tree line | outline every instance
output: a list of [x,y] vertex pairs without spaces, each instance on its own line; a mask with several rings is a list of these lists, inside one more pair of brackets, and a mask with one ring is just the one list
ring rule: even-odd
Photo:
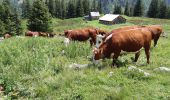
[[23,28],[21,26],[21,22],[20,17],[17,12],[17,9],[13,8],[12,7],[9,1],[10,0],[3,0],[2,4],[0,6],[0,36],[4,35],[6,33],[14,35],[18,35],[22,34]]
[[146,9],[147,8],[144,8],[143,0],[137,0],[135,5],[133,7],[131,4],[131,7],[128,1],[127,1],[125,6],[124,8],[124,12],[122,9],[123,7],[119,6],[121,5],[115,5],[114,8],[114,12],[112,13],[117,14],[123,14],[129,16],[146,16],[152,18],[170,18],[170,8],[168,4],[166,4],[166,0],[151,0],[151,2],[148,9],[146,13],[144,13]]
[[[23,29],[21,23],[21,19],[27,19],[27,24],[28,30],[35,31],[48,32],[52,32],[51,24],[53,22],[51,21],[53,17],[64,19],[66,18],[70,18],[81,17],[85,15],[88,15],[90,11],[98,11],[102,14],[102,5],[103,7],[101,0],[96,1],[96,0],[45,0],[35,0],[33,3],[28,0],[23,0],[22,7],[22,14],[19,14],[19,13],[18,9],[14,8],[11,5],[9,1],[11,0],[3,0],[2,4],[0,6],[0,25],[1,23],[0,30],[0,36],[5,35],[3,34],[7,33],[11,35],[19,35],[23,33]],[[166,4],[165,0],[152,0],[149,7],[148,12],[147,10],[146,16],[154,18],[170,18],[170,7]],[[136,4],[134,6],[130,5],[127,1],[125,7],[122,7],[122,6],[118,4],[114,6],[113,14],[124,14],[128,16],[144,16],[144,12],[145,8],[144,8],[142,0],[137,0]],[[124,9],[124,10],[121,9],[125,8]]]
[[[45,3],[48,8],[50,13],[52,16],[53,17],[64,19],[66,18],[70,18],[81,17],[85,15],[88,15],[90,11],[98,11],[102,12],[101,7],[102,7],[101,4],[101,0],[98,1],[94,0],[45,0]],[[31,11],[32,5],[30,0],[24,0],[22,6],[22,17],[24,18],[28,18],[29,15]]]

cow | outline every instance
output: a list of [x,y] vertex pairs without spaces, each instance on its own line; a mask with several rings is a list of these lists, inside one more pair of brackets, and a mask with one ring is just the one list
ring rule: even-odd
[[114,67],[115,62],[121,53],[121,51],[131,52],[135,52],[135,58],[134,62],[137,62],[138,59],[140,54],[140,49],[143,47],[145,49],[145,53],[147,58],[147,62],[149,65],[150,61],[149,62],[150,54],[150,49],[151,41],[153,37],[153,34],[161,34],[162,32],[162,30],[158,28],[153,28],[152,31],[147,28],[136,28],[138,29],[134,29],[122,31],[110,34],[106,39],[99,47],[98,49],[96,48],[93,50],[94,58],[92,59],[97,60],[106,58],[110,58],[113,53],[113,60],[112,64]]
[[162,31],[162,26],[160,25],[151,25],[147,26],[127,26],[112,30],[109,34],[108,32],[104,37],[101,37],[104,42],[105,40],[110,34],[123,31],[128,30],[134,29],[145,28],[149,29],[149,32],[150,30],[153,34],[152,35],[152,40],[154,40],[154,48],[157,44],[157,42],[160,36],[159,32],[155,32],[157,33],[153,32],[158,29]]
[[25,36],[34,37],[36,37],[40,35],[40,33],[38,32],[27,31],[26,33],[25,31]]
[[7,33],[3,36],[5,40],[6,39],[13,37],[9,34]]
[[104,41],[110,34],[123,31],[131,29],[142,28],[146,26],[139,26],[135,25],[137,26],[125,26],[117,29],[113,29],[111,32],[107,32],[103,38],[102,40]]
[[69,39],[69,40],[80,41],[85,41],[89,39],[90,39],[90,44],[91,46],[95,44],[96,44],[96,38],[97,34],[101,34],[102,35],[106,34],[106,31],[100,30],[102,29],[88,28],[83,28],[85,29],[80,29],[70,30],[64,31],[64,33],[65,37]]

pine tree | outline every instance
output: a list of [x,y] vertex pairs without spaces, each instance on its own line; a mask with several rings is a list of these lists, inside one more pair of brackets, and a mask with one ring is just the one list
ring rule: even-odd
[[91,11],[97,11],[97,9],[96,0],[93,0],[92,3]]
[[67,11],[67,18],[72,18],[76,17],[76,8],[75,4],[73,0],[70,0],[68,4]]
[[30,14],[28,22],[28,29],[32,31],[37,31],[46,32],[50,32],[52,31],[51,26],[51,22],[52,24],[51,20],[51,16],[49,12],[48,8],[45,4],[45,3],[40,0],[35,0],[37,1],[34,1],[31,14]]
[[159,12],[159,8],[158,4],[159,4],[158,0],[152,0],[150,5],[149,8],[148,12],[147,13],[148,17],[155,18],[158,16]]
[[114,10],[114,14],[121,14],[122,10],[121,12],[121,6],[119,5],[115,5]]
[[166,14],[166,18],[170,19],[170,7],[168,7],[167,10]]
[[83,7],[82,0],[78,0],[77,2],[76,9],[76,13],[77,17],[81,17],[84,16],[84,11]]
[[158,17],[161,18],[166,18],[167,8],[167,6],[165,0],[163,0],[162,2],[161,0],[160,6],[159,13]]
[[55,16],[55,1],[53,0],[49,0],[47,6],[48,4],[49,12],[50,12],[52,16]]
[[21,20],[19,16],[18,12],[15,11],[14,16],[13,14],[13,19],[15,30],[14,35],[21,35],[23,32],[23,28],[21,24]]
[[136,4],[134,8],[134,14],[133,12],[134,16],[142,16],[143,14],[143,7],[144,9],[143,5],[142,0],[137,0]]
[[60,11],[61,8],[60,3],[61,3],[60,0],[55,0],[55,5],[56,3],[55,10],[55,17],[60,18],[60,14],[61,16]]
[[66,12],[67,14],[66,9],[65,0],[61,0],[61,5],[60,3],[61,7],[60,12],[60,17],[61,19],[65,19],[66,17]]
[[0,36],[2,37],[3,36],[5,32],[5,28],[4,25],[5,25],[1,19],[0,20]]
[[130,13],[129,4],[127,0],[125,7],[125,9],[124,14],[128,16],[130,16]]
[[31,11],[31,7],[30,0],[23,0],[22,9],[22,17],[24,18],[28,18],[30,15]]
[[83,0],[83,4],[84,14],[87,15],[88,15],[90,11],[90,7],[89,4],[90,6],[89,0]]
[[3,21],[2,22],[3,18],[4,10],[2,5],[0,5],[0,36],[4,36],[3,35],[5,32],[5,25]]
[[98,2],[98,10],[101,14],[102,12],[102,1],[100,0]]

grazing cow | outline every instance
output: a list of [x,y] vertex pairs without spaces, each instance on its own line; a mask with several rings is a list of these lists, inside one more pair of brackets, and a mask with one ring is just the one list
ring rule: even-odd
[[34,37],[32,36],[36,37],[39,36],[39,32],[37,32],[27,31],[25,34],[25,36],[27,36]]
[[55,34],[51,33],[39,32],[39,36],[46,37],[54,37],[54,35]]
[[[149,32],[150,30],[153,34],[152,35],[152,40],[154,40],[154,48],[157,44],[157,42],[161,34],[161,33],[156,31],[160,30],[162,33],[162,29],[161,25],[152,25],[148,26],[127,26],[120,28],[112,30],[109,34],[108,32],[103,38],[102,36],[103,40],[102,38],[103,42],[110,34],[119,32],[127,30],[136,29],[141,28],[145,28],[149,29]],[[154,32],[155,31],[157,32]]]
[[4,35],[4,39],[12,38],[11,37],[11,35],[7,33]]
[[160,25],[149,25],[151,26],[146,26],[147,29],[151,32],[152,32],[152,40],[154,40],[154,48],[156,46],[159,38],[161,34],[162,32],[163,34],[162,26]]
[[147,57],[147,62],[149,65],[150,52],[150,48],[152,37],[154,33],[161,34],[162,32],[162,31],[158,29],[151,32],[149,29],[145,28],[136,28],[138,29],[134,29],[122,31],[115,33],[110,34],[110,36],[108,36],[104,42],[100,45],[99,49],[97,49],[97,48],[93,50],[94,56],[94,60],[97,60],[106,58],[110,58],[113,53],[113,67],[115,62],[119,56],[121,52],[122,51],[131,52],[135,52],[135,60],[133,61],[137,62],[138,59],[140,54],[140,49],[143,47],[145,49],[145,53]]
[[112,30],[111,32],[106,34],[103,38],[103,42],[110,34],[119,32],[131,29],[142,28],[145,26],[125,26],[117,29]]
[[101,35],[105,34],[105,31],[104,31],[100,29],[90,28],[86,28],[84,29],[70,30],[64,31],[65,37],[69,39],[70,40],[83,41],[87,41],[85,40],[91,39],[90,42],[91,46],[94,44],[96,44],[96,38],[97,34],[103,34]]

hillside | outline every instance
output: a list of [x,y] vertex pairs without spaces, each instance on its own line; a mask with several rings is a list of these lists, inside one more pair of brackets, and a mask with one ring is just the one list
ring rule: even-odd
[[[130,54],[122,56],[119,59],[120,68],[111,68],[111,60],[106,60],[100,65],[92,65],[88,68],[76,70],[69,68],[69,64],[70,65],[74,63],[83,64],[91,63],[91,61],[86,57],[91,55],[93,49],[89,47],[89,42],[73,42],[67,47],[64,46],[63,39],[62,37],[50,38],[22,38],[14,37],[1,42],[0,43],[0,87],[3,86],[5,91],[4,94],[0,91],[0,99],[47,99],[54,100],[52,99],[63,100],[63,99],[70,100],[130,100],[134,99],[149,100],[161,99],[166,100],[170,99],[170,82],[169,73],[155,72],[154,69],[160,67],[166,67],[170,68],[170,38],[165,38],[161,37],[156,48],[152,46],[151,53],[151,64],[147,65],[146,62],[146,57],[143,51],[136,65],[131,62],[131,57],[134,57],[134,54]],[[103,25],[98,23],[98,21],[93,21],[86,23],[80,18],[62,20],[58,19],[53,19],[54,32],[58,34],[67,29],[74,29],[86,27],[99,27],[105,29],[109,31],[115,28],[130,25],[146,25],[159,24],[163,25],[164,31],[169,34],[170,30],[170,20],[158,19],[143,18],[133,17],[127,17],[127,23],[110,26]],[[151,74],[152,76],[146,77],[141,73],[134,71],[129,71],[128,68],[130,66],[136,66],[141,69],[142,69]],[[110,71],[112,74],[110,77]],[[63,50],[65,51],[63,54]]]
[[[119,4],[123,6],[124,7],[126,3],[126,2],[130,2],[128,3],[132,6],[134,6],[136,2],[136,0],[101,0],[102,4],[102,7],[104,11],[104,13],[109,13],[114,10],[113,9],[114,4]],[[23,0],[10,0],[13,6],[14,5],[16,7],[18,7],[21,3],[22,5]],[[152,0],[142,0],[145,7],[145,11],[147,11],[148,8],[151,1]],[[167,4],[170,4],[170,0],[166,0]],[[29,1],[33,1],[35,0],[31,0]],[[65,0],[67,1],[69,0]]]

